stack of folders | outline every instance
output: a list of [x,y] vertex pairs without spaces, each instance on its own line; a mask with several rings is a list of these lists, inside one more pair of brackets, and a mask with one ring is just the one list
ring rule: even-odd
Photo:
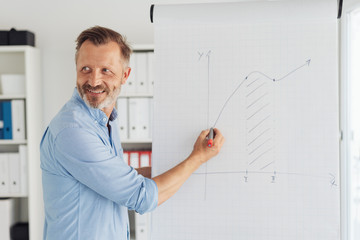
[[124,153],[123,155],[125,163],[134,168],[149,167],[151,167],[151,156],[152,152],[150,151],[124,151]]
[[19,145],[18,152],[12,153],[0,153],[0,197],[13,196],[27,196],[28,191],[27,184],[27,180],[28,176],[27,171],[27,145]]
[[146,140],[151,139],[152,133],[153,104],[153,98],[119,98],[117,101],[117,107],[119,115],[120,136],[123,141],[129,140]]
[[136,240],[146,240],[150,239],[150,231],[151,221],[151,217],[150,213],[148,213],[141,215],[137,213],[135,215],[135,234]]
[[131,68],[131,72],[127,81],[126,85],[122,88],[122,93],[126,95],[141,94],[153,94],[154,77],[153,70],[153,66],[154,52],[136,52],[131,55],[129,65]]
[[[151,167],[151,163],[152,153],[151,151],[124,151],[124,155],[123,153],[125,163],[134,168],[149,167]],[[145,214],[141,215],[137,213],[135,215],[135,235],[137,240],[145,240],[149,239],[149,235],[150,231],[149,232],[150,220],[150,214]]]
[[8,101],[1,101],[0,104],[0,139],[25,139],[25,100],[10,100]]

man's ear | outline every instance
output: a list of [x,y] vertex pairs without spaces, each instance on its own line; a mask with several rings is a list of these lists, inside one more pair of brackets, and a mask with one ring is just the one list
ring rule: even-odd
[[125,84],[130,74],[131,70],[130,66],[129,68],[128,66],[125,71],[123,73],[121,84],[123,84],[121,85]]

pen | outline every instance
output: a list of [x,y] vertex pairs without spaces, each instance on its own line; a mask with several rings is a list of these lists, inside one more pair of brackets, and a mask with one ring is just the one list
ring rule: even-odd
[[208,140],[207,145],[210,149],[213,145],[213,142],[214,132],[213,128],[210,128],[210,131],[208,135]]

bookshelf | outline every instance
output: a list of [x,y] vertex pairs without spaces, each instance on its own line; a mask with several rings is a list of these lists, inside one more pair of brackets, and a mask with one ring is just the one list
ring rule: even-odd
[[42,239],[43,225],[44,220],[40,162],[40,154],[39,145],[43,131],[42,126],[42,103],[41,99],[42,93],[41,68],[40,63],[40,51],[36,48],[29,46],[0,46],[0,75],[5,74],[21,74],[25,76],[25,94],[10,94],[6,95],[0,92],[0,102],[16,100],[24,100],[24,104],[25,110],[24,114],[25,120],[25,139],[0,139],[0,153],[14,153],[18,152],[21,146],[26,146],[25,157],[26,165],[26,170],[24,175],[27,175],[25,181],[26,186],[26,191],[21,193],[2,192],[0,198],[15,198],[19,203],[19,209],[18,220],[24,222],[29,222],[29,230],[30,240]]
[[[119,105],[117,107],[119,111],[119,118],[125,114],[126,116],[126,120],[120,120],[120,124],[125,121],[124,125],[127,125],[126,133],[121,132],[122,146],[125,151],[151,151],[152,147],[152,110],[153,86],[154,80],[153,75],[153,55],[154,49],[153,45],[135,45],[133,48],[133,53],[130,62],[130,66],[132,69],[130,76],[127,82],[123,87],[119,99],[126,100],[127,108],[126,113],[124,113]],[[143,215],[138,214],[133,211],[129,211],[129,215],[131,235],[131,240],[149,240],[150,212]],[[131,104],[138,99],[148,101],[148,103],[144,110],[145,110],[143,115],[141,110],[135,114],[141,118],[149,118],[148,127],[149,133],[136,134],[132,133],[133,124]],[[137,127],[143,127],[143,124]]]
[[[117,106],[120,117],[126,115],[125,117],[126,133],[121,132],[122,145],[124,150],[151,150],[152,144],[151,130],[152,121],[151,108],[152,103],[153,93],[153,69],[152,67],[153,57],[148,54],[153,53],[153,45],[135,45],[133,48],[133,53],[131,57],[130,66],[132,69],[130,76],[127,82],[123,87],[119,97],[119,99],[127,99],[127,108],[126,113],[122,112],[121,106]],[[150,111],[147,116],[141,116],[149,119],[148,126],[149,130],[149,134],[140,134],[135,136],[131,132],[132,125],[131,120],[131,115],[130,102],[135,99],[145,99],[149,100],[148,107],[145,109]],[[137,63],[138,55],[142,55],[141,58],[146,60],[141,62],[141,64]],[[145,84],[145,88],[141,86],[143,81]]]

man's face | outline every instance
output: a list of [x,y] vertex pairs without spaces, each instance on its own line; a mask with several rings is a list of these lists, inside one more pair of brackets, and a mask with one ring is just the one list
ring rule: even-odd
[[124,62],[121,56],[120,49],[117,43],[111,42],[102,45],[96,46],[88,40],[84,42],[79,50],[76,63],[77,77],[77,88],[81,97],[89,106],[103,110],[105,112],[106,109],[111,112],[114,106],[121,89],[121,85],[125,83],[130,73],[130,68],[124,66]]

